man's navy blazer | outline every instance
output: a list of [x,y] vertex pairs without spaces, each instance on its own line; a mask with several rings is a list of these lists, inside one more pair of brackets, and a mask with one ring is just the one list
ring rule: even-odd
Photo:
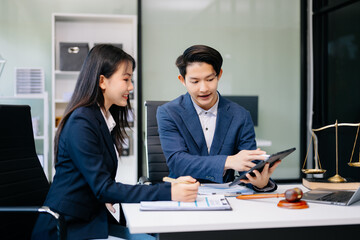
[[157,118],[162,148],[168,164],[170,172],[170,176],[175,177],[186,175],[190,175],[195,178],[201,180],[221,183],[234,180],[234,170],[228,170],[224,176],[224,167],[226,158],[237,153],[242,150],[252,150],[256,149],[255,133],[253,123],[249,112],[245,109],[237,104],[226,99],[219,94],[219,99],[215,132],[209,154],[207,147],[206,142],[198,115],[188,92],[178,98],[159,107],[157,111]]
[[[44,205],[59,213],[64,216],[67,223],[67,239],[83,239],[108,238],[108,211],[105,206],[105,203],[135,203],[144,200],[171,200],[171,184],[160,184],[151,186],[141,185],[129,185],[115,182],[115,177],[118,165],[118,160],[111,135],[100,109],[97,105],[87,107],[82,107],[75,110],[71,115],[65,124],[60,137],[58,149],[58,161],[56,165],[56,173],[45,202]],[[56,227],[55,221],[50,217],[41,213],[39,217],[33,232],[33,239],[53,239]]]

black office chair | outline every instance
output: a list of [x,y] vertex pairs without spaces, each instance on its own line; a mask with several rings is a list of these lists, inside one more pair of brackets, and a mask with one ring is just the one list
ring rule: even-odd
[[147,173],[147,178],[141,177],[139,181],[141,183],[151,182],[153,184],[161,182],[164,176],[168,176],[169,172],[165,157],[162,150],[159,136],[156,116],[157,108],[168,101],[147,101],[143,104],[145,104],[145,145],[146,151]]
[[0,239],[30,239],[31,233],[35,223],[38,213],[46,213],[51,215],[58,220],[58,239],[65,239],[64,228],[61,216],[57,213],[52,211],[47,207],[42,205],[49,189],[49,183],[45,175],[36,153],[31,119],[30,106],[8,105],[0,105],[0,223]]

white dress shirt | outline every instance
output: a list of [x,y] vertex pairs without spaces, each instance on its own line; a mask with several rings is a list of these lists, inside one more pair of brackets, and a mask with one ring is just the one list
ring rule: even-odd
[[[108,128],[110,133],[111,133],[111,132],[114,128],[116,125],[116,123],[113,117],[109,111],[107,111],[106,115],[103,111],[103,109],[101,109],[101,112],[103,116]],[[119,152],[118,152],[116,147],[114,143],[114,147],[115,149],[116,155],[119,161]]]
[[[199,117],[202,128],[205,138],[209,154],[214,135],[216,126],[217,112],[218,111],[219,95],[217,99],[217,100],[213,107],[206,111],[200,107],[194,102],[192,98],[191,99],[192,101],[196,111]],[[260,189],[255,186],[253,186],[256,191],[261,192],[265,192],[274,189],[275,183],[271,182],[270,180],[268,184],[265,188]],[[224,175],[226,173],[225,169],[224,171]]]
[[204,136],[206,141],[208,151],[210,154],[210,150],[211,146],[214,136],[216,125],[218,107],[219,99],[219,95],[217,99],[217,100],[213,107],[208,110],[205,110],[200,107],[194,102],[192,98],[191,99],[192,101],[199,118],[202,128]]

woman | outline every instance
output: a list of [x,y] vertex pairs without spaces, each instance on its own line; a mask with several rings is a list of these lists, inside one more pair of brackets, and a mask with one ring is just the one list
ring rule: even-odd
[[[129,127],[126,116],[130,108],[129,93],[133,88],[131,79],[135,65],[134,59],[129,55],[120,49],[110,45],[97,45],[89,53],[83,65],[72,97],[65,111],[64,116],[59,125],[55,138],[56,173],[44,204],[65,217],[68,239],[106,239],[115,233],[119,237],[125,237],[117,232],[122,232],[124,227],[110,224],[111,219],[106,204],[111,211],[113,203],[135,203],[145,200],[161,200],[194,201],[196,197],[199,184],[196,180],[190,177],[182,177],[181,180],[193,182],[195,184],[184,184],[178,183],[150,185],[129,185],[115,182],[115,177],[119,153],[121,152],[122,143],[126,136],[125,127]],[[56,239],[56,222],[49,216],[41,214],[33,230],[33,239]]]

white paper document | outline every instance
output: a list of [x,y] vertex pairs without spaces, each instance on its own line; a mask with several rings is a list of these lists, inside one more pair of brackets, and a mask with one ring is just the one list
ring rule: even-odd
[[231,207],[224,195],[198,195],[198,196],[195,202],[190,202],[168,201],[142,201],[140,204],[140,210],[145,211],[165,211],[188,210],[194,211],[203,210],[231,210]]
[[219,194],[227,196],[227,195],[238,194],[243,194],[241,195],[250,194],[254,194],[253,190],[248,188],[245,186],[237,185],[230,187],[229,186],[230,183],[219,184],[215,183],[210,183],[206,184],[203,184],[199,187],[198,194],[203,195]]

